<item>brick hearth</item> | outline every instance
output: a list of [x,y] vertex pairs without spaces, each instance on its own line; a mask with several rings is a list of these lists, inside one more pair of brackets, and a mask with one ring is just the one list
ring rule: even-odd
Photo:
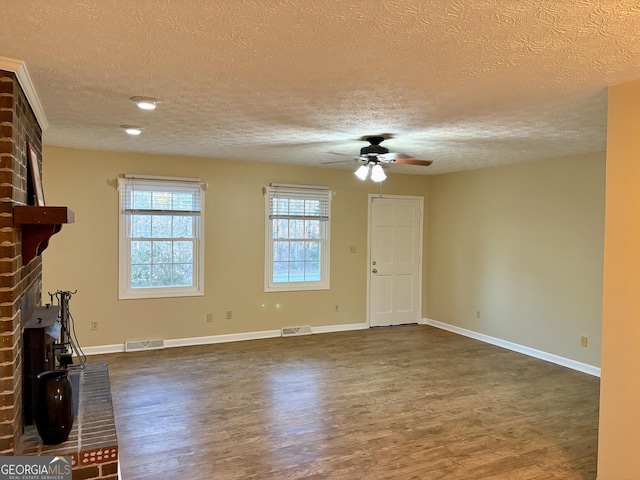
[[62,444],[51,446],[42,444],[34,424],[26,427],[16,455],[45,455],[72,456],[73,479],[95,479],[114,480],[118,478],[118,446],[112,404],[107,363],[87,363],[85,370],[80,373],[78,411],[68,440]]

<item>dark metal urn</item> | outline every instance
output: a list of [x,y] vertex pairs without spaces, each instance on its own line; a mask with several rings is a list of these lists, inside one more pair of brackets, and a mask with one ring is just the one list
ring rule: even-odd
[[38,432],[44,444],[55,445],[66,441],[73,426],[72,389],[67,370],[44,371],[37,375],[36,386],[35,421]]

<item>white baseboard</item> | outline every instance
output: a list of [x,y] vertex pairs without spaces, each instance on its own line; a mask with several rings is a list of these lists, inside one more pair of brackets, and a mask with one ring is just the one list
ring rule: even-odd
[[487,343],[536,358],[550,362],[559,365],[597,377],[601,376],[601,368],[556,355],[490,336],[445,323],[430,319],[423,319],[422,323]]
[[360,323],[356,324],[348,324],[332,325],[316,327],[311,327],[313,333],[315,334],[336,332],[345,331],[351,331],[355,330],[368,329],[369,325],[366,323]]
[[[601,369],[597,367],[556,355],[490,336],[435,320],[424,318],[418,323],[432,326],[513,351],[527,355],[598,377],[600,377]],[[164,340],[167,348],[201,345],[281,337],[281,330],[262,331],[220,335]],[[312,333],[317,334],[366,329],[370,327],[367,323],[358,323],[354,324],[346,324],[312,327]],[[124,352],[124,342],[120,344],[106,345],[83,348],[85,355],[94,355]]]
[[232,334],[227,334],[210,336],[165,340],[165,346],[169,348],[174,347],[178,347],[202,345],[211,344],[232,342],[279,337],[281,336],[281,330],[268,330],[266,331],[251,332]]
[[87,356],[96,355],[125,352],[124,346],[124,342],[121,344],[104,345],[98,346],[86,347],[82,347],[82,352]]
[[[165,345],[167,348],[202,345],[260,339],[279,337],[281,336],[281,330],[273,330],[228,334],[198,337],[173,339],[165,340]],[[365,329],[369,328],[368,323],[358,323],[356,324],[346,324],[311,327],[313,334],[329,333],[334,332]],[[120,344],[87,347],[82,348],[86,356],[95,355],[124,352],[124,342]]]

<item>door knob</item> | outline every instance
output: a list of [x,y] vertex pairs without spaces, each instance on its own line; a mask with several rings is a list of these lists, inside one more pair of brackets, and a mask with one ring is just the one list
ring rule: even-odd
[[372,273],[375,273],[373,274],[377,273],[377,269],[374,268],[372,271]]

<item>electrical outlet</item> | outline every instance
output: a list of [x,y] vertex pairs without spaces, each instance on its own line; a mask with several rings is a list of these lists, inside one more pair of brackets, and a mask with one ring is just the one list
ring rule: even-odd
[[476,313],[476,319],[480,319],[481,318],[481,314],[480,310],[477,310]]
[[349,253],[353,254],[357,253],[357,246],[355,245],[350,245],[349,248]]
[[213,313],[207,313],[206,318],[206,322],[208,323],[212,323],[213,321]]
[[91,330],[94,331],[98,330],[98,321],[91,321]]
[[225,317],[227,320],[231,320],[232,318],[232,311],[230,310],[228,311],[226,311],[226,317]]
[[587,336],[583,336],[581,337],[581,341],[580,343],[581,347],[587,347],[588,345],[588,338]]
[[334,311],[337,312],[339,312],[340,311],[338,303],[337,305],[336,303]]

